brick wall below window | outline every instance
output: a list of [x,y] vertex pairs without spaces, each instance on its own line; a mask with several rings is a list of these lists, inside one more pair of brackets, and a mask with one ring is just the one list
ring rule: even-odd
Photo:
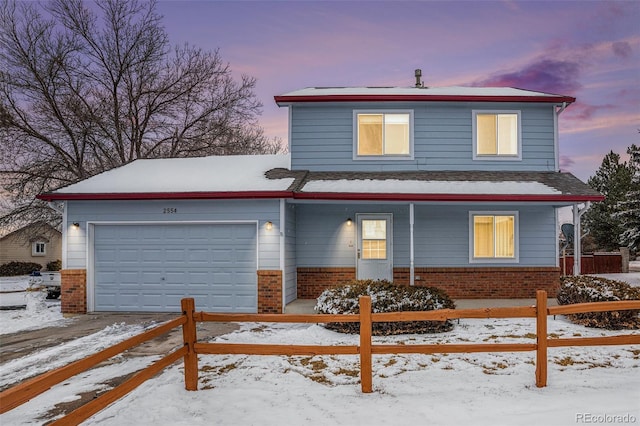
[[[484,267],[452,268],[432,268],[420,267],[415,269],[415,277],[421,278],[415,280],[415,286],[431,286],[441,288],[447,292],[452,298],[535,298],[536,290],[546,290],[550,297],[555,297],[559,287],[560,279],[560,268],[554,267]],[[356,273],[355,268],[298,268],[297,272],[298,288],[298,299],[310,299],[317,298],[323,290],[355,279]],[[394,268],[394,283],[401,285],[409,285],[409,268]]]
[[[450,297],[455,298],[475,299],[482,298],[535,298],[537,290],[545,290],[550,297],[555,297],[559,288],[560,280],[560,267],[470,267],[468,268],[415,268],[415,286],[433,286],[445,290]],[[405,285],[409,285],[409,268],[394,268],[394,282]]]
[[278,270],[258,270],[258,313],[283,313],[282,280],[282,271]]
[[61,312],[68,314],[85,314],[87,310],[86,283],[86,269],[68,269],[66,270],[61,270]]

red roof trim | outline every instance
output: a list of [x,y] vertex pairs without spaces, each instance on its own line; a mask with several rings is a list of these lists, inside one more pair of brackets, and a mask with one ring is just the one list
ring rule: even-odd
[[290,95],[275,96],[274,99],[277,104],[283,103],[306,102],[349,102],[372,101],[391,101],[395,102],[410,101],[427,101],[442,102],[446,101],[467,102],[514,102],[543,103],[559,103],[564,102],[571,103],[575,102],[576,98],[567,96],[516,96],[466,95],[375,95],[301,95],[300,96]]
[[47,201],[60,200],[149,200],[172,199],[259,199],[282,198],[291,198],[293,194],[289,191],[245,191],[243,192],[171,192],[137,193],[51,193],[38,195],[37,198]]
[[140,200],[181,199],[262,199],[285,198],[301,199],[359,201],[438,201],[461,202],[564,202],[584,202],[591,201],[595,202],[604,200],[604,196],[595,195],[513,194],[435,194],[389,193],[294,193],[290,191],[250,191],[246,192],[205,192],[157,193],[98,193],[94,194],[84,193],[69,194],[59,193],[38,195],[37,198],[47,201],[60,200]]

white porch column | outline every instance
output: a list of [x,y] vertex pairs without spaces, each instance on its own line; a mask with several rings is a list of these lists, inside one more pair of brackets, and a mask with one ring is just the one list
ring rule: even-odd
[[573,211],[574,237],[574,258],[573,275],[581,275],[581,242],[580,235],[581,237],[580,224],[580,216],[578,204],[574,204],[572,209]]
[[279,225],[280,230],[279,239],[279,267],[281,271],[282,283],[282,310],[283,314],[286,304],[286,269],[285,256],[286,234],[286,200],[281,197],[279,205]]
[[590,208],[590,202],[585,203],[583,208],[579,208],[578,204],[573,205],[574,238],[574,268],[573,275],[581,275],[581,216]]
[[415,284],[414,258],[414,204],[410,202],[409,207],[410,233],[410,283],[409,281],[410,286],[414,286]]

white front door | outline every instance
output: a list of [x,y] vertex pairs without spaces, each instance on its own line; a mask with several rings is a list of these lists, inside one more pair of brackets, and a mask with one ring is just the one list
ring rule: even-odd
[[358,235],[357,240],[357,279],[371,279],[378,280],[383,279],[392,281],[393,277],[392,224],[392,214],[356,214]]

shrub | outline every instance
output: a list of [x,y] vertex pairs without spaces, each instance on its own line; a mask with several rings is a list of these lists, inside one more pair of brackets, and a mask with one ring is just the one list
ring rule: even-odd
[[46,269],[48,271],[59,271],[61,268],[61,260],[56,260],[48,263],[47,262]]
[[[318,299],[315,310],[323,314],[359,314],[358,298],[362,295],[370,295],[372,300],[372,312],[426,311],[446,308],[455,309],[455,305],[446,293],[440,289],[429,287],[412,287],[395,285],[385,280],[378,281],[368,280],[355,280],[343,285],[325,290]],[[452,329],[454,324],[448,321],[417,321],[373,323],[372,331],[373,335],[382,335],[444,332]],[[355,334],[359,333],[359,323],[327,323],[325,327],[335,331]]]
[[42,269],[42,265],[37,263],[29,262],[20,262],[14,261],[1,265],[0,266],[0,276],[8,276],[27,275],[33,272],[34,270],[39,271]]
[[[631,287],[628,283],[592,276],[573,276],[562,278],[557,300],[560,305],[607,301],[640,300],[640,288]],[[590,327],[603,328],[615,330],[620,329],[640,329],[640,310],[627,310],[625,311],[616,311],[573,314],[567,316],[572,322]]]

